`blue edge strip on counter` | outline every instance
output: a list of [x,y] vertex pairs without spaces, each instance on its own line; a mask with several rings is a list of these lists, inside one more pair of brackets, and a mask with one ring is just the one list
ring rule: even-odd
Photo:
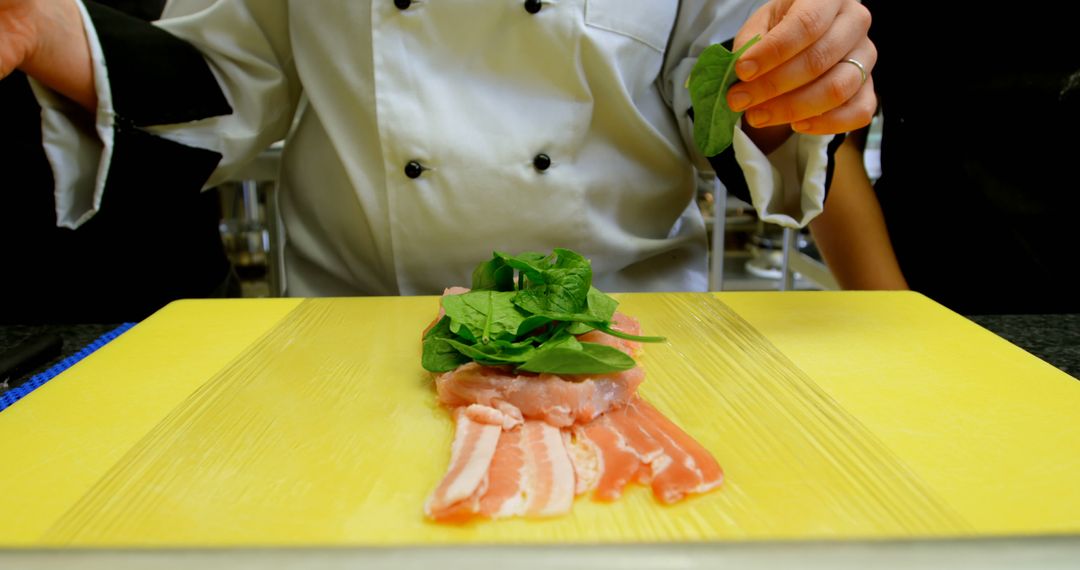
[[137,323],[126,323],[101,336],[74,354],[68,357],[46,370],[34,376],[23,384],[0,395],[0,413],[33,391],[122,334],[133,327]]

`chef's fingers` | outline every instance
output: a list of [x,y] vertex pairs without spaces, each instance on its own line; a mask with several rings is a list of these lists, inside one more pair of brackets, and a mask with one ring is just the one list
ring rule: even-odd
[[[744,115],[744,120],[754,127],[760,127],[793,123],[820,116],[845,105],[860,94],[869,93],[873,99],[872,85],[869,72],[877,58],[876,48],[867,38],[859,48],[851,52],[817,79],[799,88],[749,108]],[[868,123],[875,109],[870,108],[865,118]],[[867,103],[865,96],[858,103]],[[861,63],[857,65],[848,59]],[[851,128],[858,128],[865,125],[858,125]]]
[[[852,51],[859,50],[862,63],[868,75],[876,60],[876,53],[867,36],[869,25],[869,13],[859,5],[859,10],[847,10],[840,12],[825,34],[793,57],[772,70],[757,76],[754,80],[733,85],[726,96],[732,109],[738,111],[757,105],[808,84],[828,73],[845,58],[854,56]],[[845,100],[856,92],[854,88],[848,90]],[[867,52],[866,44],[870,44],[872,58]]]
[[797,121],[792,125],[793,129],[803,134],[833,134],[857,130],[869,124],[877,108],[877,100],[873,88],[872,78],[868,78],[867,82],[854,97],[841,106],[833,109],[821,115]]
[[733,46],[736,50],[756,35],[761,35],[760,41],[748,48],[736,64],[735,71],[740,80],[748,81],[772,70],[797,55],[824,35],[845,5],[853,2],[857,4],[856,0],[773,0],[753,13],[736,35]]

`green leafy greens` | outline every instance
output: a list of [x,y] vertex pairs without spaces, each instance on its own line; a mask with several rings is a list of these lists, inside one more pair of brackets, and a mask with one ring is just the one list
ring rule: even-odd
[[729,87],[738,80],[734,70],[735,63],[746,50],[761,38],[755,36],[734,53],[720,44],[711,45],[702,52],[691,72],[688,83],[694,115],[694,139],[700,151],[706,156],[711,157],[719,154],[731,145],[736,124],[742,113],[734,111],[728,106],[726,97]]
[[423,337],[422,364],[424,368],[433,372],[445,372],[471,361],[486,365],[508,365],[525,372],[564,374],[601,374],[627,370],[635,366],[634,359],[617,349],[602,344],[579,341],[575,336],[594,330],[629,340],[644,342],[662,342],[664,338],[635,336],[613,329],[610,324],[619,302],[592,286],[592,270],[588,260],[572,250],[556,248],[551,254],[528,252],[514,256],[499,252],[476,268],[472,276],[472,290],[461,294],[444,296],[441,301],[445,314]]

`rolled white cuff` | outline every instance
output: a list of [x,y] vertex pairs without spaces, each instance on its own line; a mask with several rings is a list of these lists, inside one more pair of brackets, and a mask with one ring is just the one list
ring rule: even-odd
[[[834,136],[806,135],[795,133],[780,147],[768,155],[764,154],[742,130],[741,118],[734,133],[733,148],[735,156],[745,175],[754,207],[760,219],[786,227],[803,227],[822,211],[825,194],[826,169],[828,164],[827,146]],[[674,84],[672,105],[677,114],[679,126],[693,163],[700,171],[712,172],[712,167],[693,142],[693,122],[684,111],[691,107],[691,100],[685,84],[697,59],[688,57],[673,70],[671,80]]]
[[98,105],[92,117],[82,108],[32,79],[29,83],[42,110],[42,136],[44,151],[53,171],[57,222],[58,226],[74,229],[88,220],[99,210],[113,152],[115,116],[104,56],[96,31],[82,2],[76,2],[81,14],[91,54]]
[[795,228],[804,227],[822,211],[826,192],[825,185],[828,162],[828,146],[835,135],[809,135],[793,133],[784,144],[768,155],[764,154],[742,130],[741,118],[734,133],[733,146],[736,158],[745,175],[754,207],[761,220],[785,227]]

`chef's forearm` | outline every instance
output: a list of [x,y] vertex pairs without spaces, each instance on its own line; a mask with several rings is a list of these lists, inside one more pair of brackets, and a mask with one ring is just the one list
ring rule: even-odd
[[880,206],[862,163],[862,153],[853,140],[848,140],[840,146],[835,155],[835,168],[830,192],[823,212],[809,224],[813,236],[828,266],[843,289],[867,290],[906,290],[908,286],[900,268],[891,243]]
[[35,48],[19,69],[42,84],[69,98],[88,110],[95,110],[97,103],[91,54],[81,14],[75,0],[38,0],[32,3],[32,24],[37,37]]

